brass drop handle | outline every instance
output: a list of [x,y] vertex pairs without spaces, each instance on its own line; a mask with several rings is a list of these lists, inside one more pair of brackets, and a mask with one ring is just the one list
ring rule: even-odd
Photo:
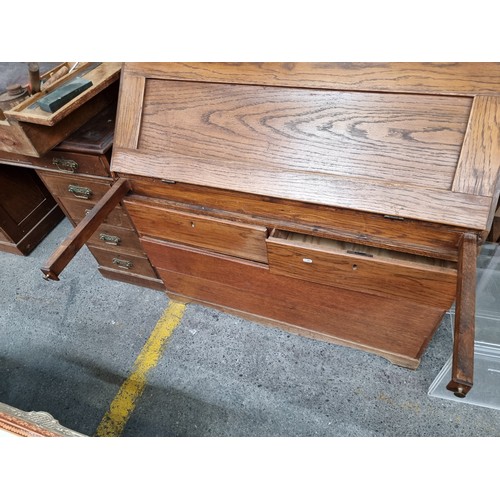
[[109,235],[105,233],[100,233],[99,238],[102,241],[107,244],[116,246],[120,245],[121,241],[121,240],[122,239],[117,236],[111,235]]
[[67,172],[74,173],[77,171],[79,165],[78,165],[77,161],[60,158],[53,158],[52,163],[53,165],[57,166],[59,170]]
[[133,263],[131,261],[119,259],[120,258],[113,258],[112,263],[121,268],[128,269],[132,268],[133,267]]
[[82,199],[90,199],[93,193],[92,192],[89,188],[85,187],[81,187],[76,185],[69,185],[68,187],[68,191],[72,193],[76,197]]

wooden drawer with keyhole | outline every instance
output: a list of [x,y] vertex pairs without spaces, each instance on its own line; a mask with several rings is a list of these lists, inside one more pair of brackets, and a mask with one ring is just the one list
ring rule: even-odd
[[456,264],[451,262],[377,248],[358,244],[354,244],[275,229],[267,240],[269,267],[271,273],[287,276],[346,289],[362,291],[382,296],[406,298],[418,303],[426,304],[438,307],[449,308],[453,301],[456,288],[457,273]]
[[267,263],[267,253],[265,241],[267,234],[267,227],[241,223],[169,209],[153,203],[141,203],[130,198],[124,199],[124,204],[141,236],[147,236],[190,245],[200,248],[215,251],[223,254],[263,263]]

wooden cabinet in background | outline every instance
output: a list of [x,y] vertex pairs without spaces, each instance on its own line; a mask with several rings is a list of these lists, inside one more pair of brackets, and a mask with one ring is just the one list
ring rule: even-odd
[[38,177],[35,171],[29,169],[0,164],[0,250],[27,256],[65,216],[50,193]]
[[[81,222],[113,184],[115,179],[110,174],[110,162],[114,133],[116,109],[116,101],[106,107],[68,138],[46,154],[40,157],[32,157],[0,151],[0,158],[12,164],[30,168],[8,167],[18,176],[21,171],[37,180],[46,193],[54,199],[53,203],[60,208],[74,226]],[[87,247],[99,264],[98,268],[101,274],[108,278],[163,290],[163,284],[149,262],[143,249],[133,225],[124,209],[118,205],[90,238]]]

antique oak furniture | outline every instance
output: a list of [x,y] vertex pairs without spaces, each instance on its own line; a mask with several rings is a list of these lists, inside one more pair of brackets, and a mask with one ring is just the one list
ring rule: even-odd
[[445,312],[456,302],[452,379],[447,388],[463,398],[473,385],[476,256],[478,247],[490,232],[499,195],[500,139],[500,64],[492,63],[340,63],[239,63],[128,63],[123,66],[111,170],[117,181],[69,236],[42,269],[46,278],[55,278],[116,203],[122,203],[140,237],[141,246],[164,283],[168,295],[176,300],[195,301],[304,335],[370,351],[403,366],[415,368]]

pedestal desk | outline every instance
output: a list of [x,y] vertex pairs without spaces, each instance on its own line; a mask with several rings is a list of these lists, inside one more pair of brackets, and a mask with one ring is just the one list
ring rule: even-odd
[[463,397],[473,384],[475,274],[477,249],[491,228],[499,195],[500,142],[500,63],[390,63],[382,64],[284,63],[128,63],[123,66],[111,170],[117,181],[42,269],[46,277],[55,279],[79,247],[115,204],[121,201],[138,233],[142,247],[173,299],[198,302],[307,336],[370,351],[404,367],[415,368],[447,309],[456,301],[453,374],[448,389]]

